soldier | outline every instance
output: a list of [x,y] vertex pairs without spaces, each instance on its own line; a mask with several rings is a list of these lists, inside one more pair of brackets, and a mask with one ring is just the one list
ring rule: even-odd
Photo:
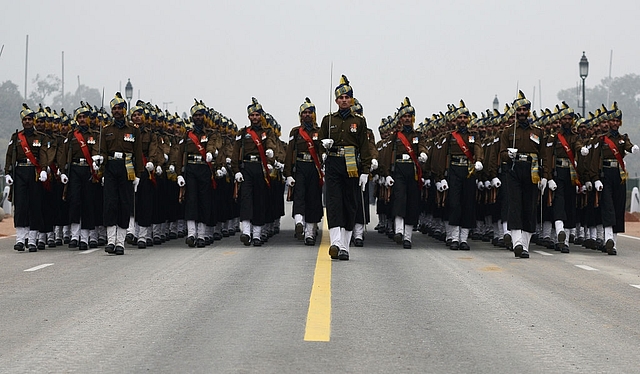
[[637,153],[640,148],[636,145],[632,144],[627,134],[619,134],[619,128],[622,124],[622,112],[617,106],[617,102],[613,102],[612,108],[607,112],[605,107],[603,113],[606,113],[605,124],[608,128],[607,132],[599,137],[598,141],[593,147],[594,156],[590,166],[592,170],[597,170],[599,178],[594,184],[595,190],[601,193],[600,200],[602,223],[604,230],[604,247],[608,255],[617,255],[617,234],[625,231],[626,185],[628,173],[623,159],[627,153]]
[[422,164],[427,161],[427,154],[426,143],[422,135],[414,130],[415,110],[411,105],[408,96],[402,104],[398,112],[398,127],[394,134],[390,136],[388,150],[381,159],[381,175],[385,176],[386,187],[392,187],[393,205],[391,216],[394,217],[395,229],[394,239],[396,243],[402,244],[404,248],[409,249],[413,246],[411,241],[413,228],[417,223],[421,207],[421,193],[423,186]]
[[548,188],[553,192],[552,209],[557,242],[555,249],[563,253],[569,253],[569,238],[565,230],[575,228],[576,222],[576,186],[581,189],[580,177],[576,171],[578,151],[583,156],[588,155],[589,151],[580,141],[578,135],[573,131],[574,119],[575,115],[573,110],[564,101],[558,115],[561,127],[557,133],[549,136],[546,141],[545,151],[547,152],[546,159],[551,161],[551,164],[544,167],[544,174],[548,181]]
[[16,242],[13,249],[24,252],[27,239],[29,252],[37,252],[36,244],[38,231],[44,227],[42,208],[42,194],[43,188],[41,183],[45,183],[48,178],[46,168],[49,158],[46,146],[46,136],[34,128],[35,114],[27,105],[23,103],[23,109],[20,113],[23,129],[15,132],[12,136],[7,149],[5,169],[5,183],[12,187],[13,196],[9,195],[14,206],[14,226],[16,230]]
[[263,242],[261,238],[262,229],[266,222],[267,196],[267,190],[270,186],[270,171],[274,168],[271,164],[275,155],[276,139],[272,131],[267,125],[265,114],[261,104],[253,97],[252,102],[247,108],[250,125],[240,130],[236,136],[231,163],[231,167],[236,183],[241,184],[239,189],[241,232],[240,240],[245,245],[261,246]]
[[446,186],[449,190],[447,200],[447,209],[450,228],[451,250],[469,250],[468,238],[469,230],[475,228],[476,184],[474,173],[483,170],[484,153],[481,147],[480,140],[476,141],[476,135],[469,132],[468,127],[470,118],[468,110],[461,99],[459,108],[452,107],[450,119],[455,125],[455,130],[440,140],[443,147],[438,150],[439,155],[434,156],[434,160],[445,161],[444,167],[437,169],[441,172],[436,173],[436,180],[440,180],[441,186]]
[[315,226],[321,219],[323,215],[322,198],[322,187],[324,183],[324,176],[321,163],[325,151],[320,147],[321,143],[318,134],[319,129],[316,120],[316,107],[307,97],[299,109],[299,117],[301,125],[293,128],[290,133],[286,154],[283,173],[286,179],[286,185],[293,190],[293,208],[292,212],[295,223],[295,236],[300,240],[304,239],[305,245],[315,245]]
[[504,161],[508,162],[506,174],[508,190],[508,229],[510,233],[505,234],[505,242],[507,246],[513,245],[515,256],[521,258],[529,258],[529,246],[531,235],[536,231],[536,204],[537,200],[536,185],[541,192],[546,186],[546,178],[540,179],[540,166],[542,154],[541,150],[543,137],[542,129],[530,125],[530,101],[525,98],[524,94],[520,91],[518,97],[511,106],[515,109],[516,121],[513,128],[506,128],[501,135],[500,157]]
[[[138,127],[140,134],[139,140],[142,145],[142,163],[145,169],[140,177],[140,181],[135,192],[135,221],[130,223],[129,229],[133,228],[132,226],[139,226],[137,245],[139,249],[146,248],[148,244],[160,244],[160,242],[155,242],[151,226],[153,222],[154,204],[158,190],[155,169],[155,165],[161,165],[165,159],[160,151],[156,134],[152,130],[145,115],[144,102],[138,101],[135,106],[130,109],[130,118],[133,125]],[[136,236],[133,231],[127,233],[128,243],[133,244]]]
[[100,142],[100,156],[94,156],[94,162],[104,163],[104,224],[107,228],[107,244],[104,251],[111,254],[124,255],[124,249],[126,232],[134,204],[134,194],[140,180],[139,176],[145,172],[142,160],[142,144],[140,140],[140,131],[126,119],[126,113],[127,103],[117,91],[115,98],[111,100],[110,105],[113,118],[113,122],[104,128]]
[[[74,118],[78,125],[75,130],[69,132],[65,139],[62,153],[64,157],[61,167],[63,171],[60,177],[62,183],[66,185],[64,196],[69,205],[69,217],[71,224],[71,238],[68,246],[72,249],[88,250],[90,240],[90,231],[95,229],[94,212],[94,183],[99,183],[97,172],[99,166],[94,161],[94,156],[98,155],[98,135],[89,128],[89,116],[90,110],[85,106],[81,106],[74,112]],[[98,241],[93,240],[96,246]]]
[[212,133],[206,129],[204,119],[207,109],[202,102],[197,101],[191,108],[191,114],[193,122],[193,128],[186,133],[179,144],[178,158],[176,168],[178,174],[177,182],[180,187],[184,187],[184,196],[185,218],[187,225],[187,233],[186,244],[190,247],[205,247],[206,226],[211,226],[212,208],[212,193],[215,182],[212,172],[212,163],[219,147]]
[[[361,116],[351,111],[353,103],[353,91],[346,76],[342,75],[339,86],[335,89],[335,101],[339,109],[336,113],[331,113],[323,118],[319,134],[322,144],[329,153],[325,163],[325,175],[327,199],[327,219],[331,244],[329,250],[329,254],[332,259],[349,260],[349,245],[355,222],[358,195],[364,190],[368,181],[368,176],[371,166],[366,120]],[[356,162],[359,155],[360,165]]]

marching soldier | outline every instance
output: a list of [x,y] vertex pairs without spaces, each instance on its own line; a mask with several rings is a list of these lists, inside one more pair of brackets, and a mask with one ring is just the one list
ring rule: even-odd
[[[349,260],[349,245],[355,223],[358,196],[365,188],[368,181],[368,176],[371,166],[371,158],[367,133],[367,126],[365,118],[351,111],[353,103],[353,91],[346,76],[342,75],[339,86],[335,90],[336,103],[339,109],[336,113],[331,113],[323,118],[319,132],[319,136],[323,145],[328,152],[328,156],[325,163],[325,175],[327,199],[327,220],[331,242],[329,253],[332,259]],[[359,155],[360,165],[356,162]]]
[[438,149],[438,155],[434,156],[434,160],[446,160],[444,166],[436,169],[436,179],[440,181],[441,186],[446,186],[449,190],[447,200],[447,209],[450,228],[451,250],[469,250],[468,238],[469,230],[475,228],[476,185],[475,172],[483,170],[484,155],[480,141],[476,139],[476,135],[469,132],[468,127],[470,118],[468,109],[461,100],[459,108],[452,107],[450,119],[455,125],[455,129],[441,140],[442,148]]
[[593,145],[594,156],[590,166],[592,170],[598,170],[599,179],[594,184],[596,191],[600,193],[600,201],[602,221],[604,228],[604,247],[609,255],[617,255],[617,234],[625,231],[626,183],[628,176],[625,165],[624,158],[627,153],[637,153],[639,149],[638,145],[632,144],[627,134],[621,135],[618,130],[622,123],[622,112],[617,106],[617,102],[613,102],[612,110],[606,111],[605,124],[608,128],[607,132],[599,137],[598,142]]
[[98,135],[89,128],[89,116],[90,110],[85,106],[81,106],[75,110],[74,118],[78,125],[75,130],[69,132],[64,142],[63,153],[65,157],[62,164],[63,172],[60,177],[62,183],[66,185],[64,197],[69,204],[69,216],[71,224],[71,237],[68,246],[73,249],[88,250],[90,240],[90,231],[95,229],[94,212],[94,184],[100,182],[97,173],[99,166],[94,162],[95,156],[99,154],[98,149]]
[[46,146],[46,136],[34,128],[35,114],[27,105],[23,103],[23,109],[20,113],[23,129],[14,133],[11,138],[7,151],[5,169],[5,181],[7,185],[12,186],[12,200],[14,207],[14,226],[16,230],[16,242],[13,249],[24,252],[27,239],[29,252],[37,252],[36,242],[38,231],[44,228],[42,209],[42,183],[46,182],[48,178],[46,168],[48,164],[49,156]]
[[275,155],[276,139],[271,130],[267,125],[265,114],[261,104],[253,97],[252,102],[247,108],[250,125],[244,128],[237,133],[231,160],[231,167],[236,183],[241,184],[239,189],[241,232],[240,240],[245,245],[261,246],[263,242],[261,238],[262,229],[266,222],[267,198],[268,194],[267,190],[270,186],[270,171],[273,167],[271,164]]
[[398,112],[399,121],[397,131],[390,136],[388,150],[381,159],[381,175],[386,176],[385,180],[387,187],[392,187],[393,201],[391,216],[394,217],[395,227],[394,241],[402,246],[409,249],[413,246],[411,241],[413,228],[417,223],[421,207],[421,193],[423,186],[422,164],[427,161],[426,144],[422,135],[414,130],[415,110],[410,103],[409,98],[405,98]]
[[536,229],[536,206],[537,198],[536,185],[541,192],[546,186],[547,180],[541,177],[539,168],[541,163],[543,134],[541,129],[530,125],[530,112],[531,102],[525,98],[524,94],[520,91],[518,97],[514,102],[512,106],[515,111],[516,121],[512,128],[506,128],[501,135],[500,158],[508,163],[506,175],[508,190],[508,229],[510,233],[505,234],[505,242],[507,246],[513,245],[515,257],[529,258],[529,245],[531,237]]
[[283,173],[286,179],[286,185],[293,190],[293,214],[295,222],[295,236],[300,240],[304,239],[305,245],[315,245],[316,240],[314,227],[321,219],[323,215],[322,198],[322,187],[324,183],[324,176],[321,163],[324,150],[320,147],[321,143],[318,134],[319,130],[316,120],[316,107],[307,97],[304,103],[300,106],[299,115],[301,125],[293,128],[290,133],[284,165]]
[[184,187],[184,199],[185,219],[187,223],[187,233],[186,244],[190,247],[196,247],[201,248],[205,246],[206,227],[211,226],[212,210],[212,193],[215,183],[212,172],[212,163],[219,147],[213,134],[205,128],[204,116],[207,109],[203,103],[196,101],[190,110],[193,122],[193,128],[186,133],[180,142],[176,167],[178,175],[177,182],[180,187]]
[[111,101],[110,105],[113,118],[112,123],[104,127],[100,141],[100,155],[95,157],[94,162],[104,163],[104,224],[107,228],[107,244],[104,251],[111,254],[124,255],[125,236],[134,204],[134,191],[137,187],[144,169],[142,161],[142,144],[140,140],[140,131],[126,119],[127,104],[118,91]]

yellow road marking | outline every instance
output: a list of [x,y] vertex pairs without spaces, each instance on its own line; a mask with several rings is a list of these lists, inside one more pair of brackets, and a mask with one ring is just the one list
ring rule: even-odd
[[314,276],[307,317],[304,339],[306,341],[319,341],[328,342],[330,339],[331,325],[331,269],[332,263],[328,253],[328,249],[330,245],[330,241],[327,224],[325,219],[323,223],[323,232],[321,242],[319,246]]

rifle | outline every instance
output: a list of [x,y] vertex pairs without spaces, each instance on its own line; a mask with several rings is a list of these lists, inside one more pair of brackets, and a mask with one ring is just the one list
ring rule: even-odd
[[[17,164],[17,149],[18,135],[18,131],[16,128],[15,133],[14,142],[13,146],[12,155],[12,165],[11,163],[10,168],[8,171],[9,175],[13,178],[15,173],[15,171]],[[10,188],[9,193],[7,198],[9,202],[12,202],[13,194],[13,186],[10,186]]]

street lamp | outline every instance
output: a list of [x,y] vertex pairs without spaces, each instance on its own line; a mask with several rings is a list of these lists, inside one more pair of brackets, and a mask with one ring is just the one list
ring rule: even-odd
[[585,115],[585,80],[588,75],[589,65],[589,63],[585,55],[585,53],[583,50],[583,54],[580,60],[579,65],[579,73],[580,77],[582,80],[582,116],[584,119]]
[[133,87],[130,81],[130,79],[128,79],[128,81],[125,87],[125,96],[128,102],[128,109],[131,109],[130,102],[133,96]]
[[499,110],[499,101],[497,97],[497,93],[493,101],[493,109],[495,110]]

